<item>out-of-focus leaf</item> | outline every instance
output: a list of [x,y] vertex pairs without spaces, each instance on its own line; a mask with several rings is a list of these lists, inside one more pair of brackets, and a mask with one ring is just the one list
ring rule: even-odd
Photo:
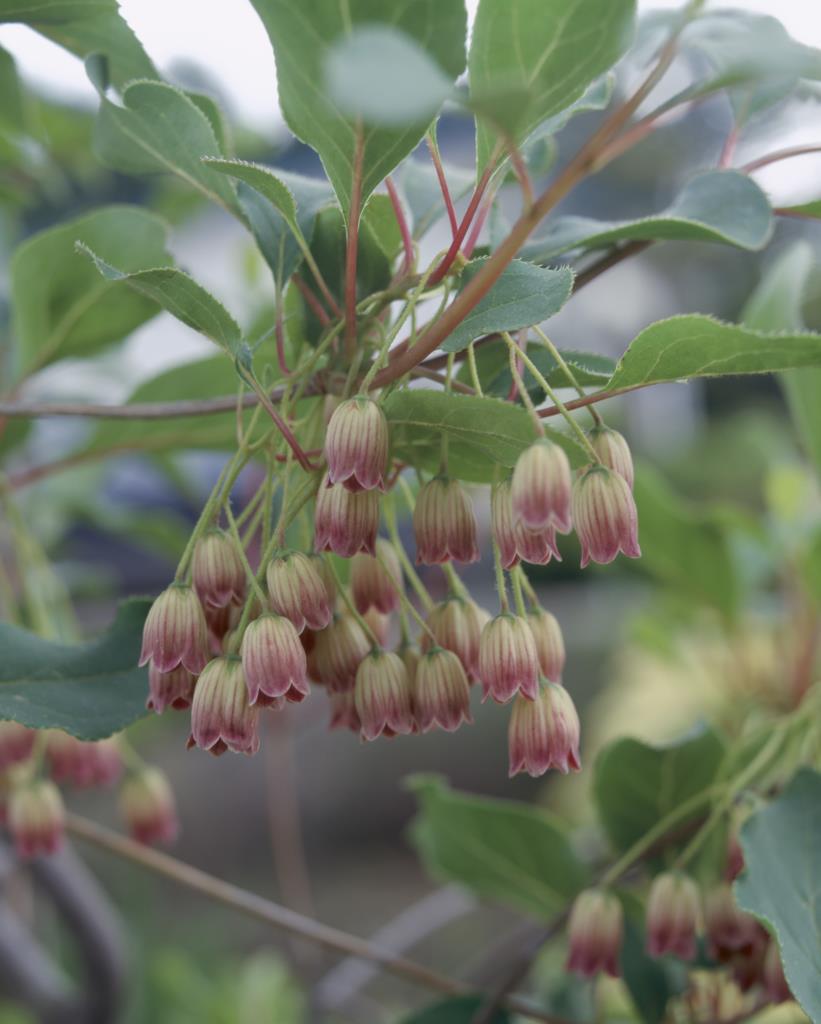
[[501,131],[519,144],[543,121],[562,112],[580,99],[589,86],[617,61],[630,42],[635,11],[635,0],[480,0],[472,35],[468,61],[471,101],[480,116],[477,128],[477,173],[481,173],[488,163]]
[[157,217],[138,207],[111,206],[35,235],[19,247],[11,261],[11,290],[14,332],[17,340],[16,377],[24,376],[58,359],[91,354],[124,337],[157,312],[156,306],[143,296],[127,293],[101,278],[90,262],[75,252],[75,242],[82,242],[128,272],[168,263],[171,258],[165,248],[166,226]]
[[[664,817],[684,802],[705,790],[713,783],[724,756],[724,744],[717,734],[708,729],[702,729],[669,746],[655,747],[633,738],[620,738],[607,745],[597,756],[594,767],[593,790],[598,816],[614,847],[619,851],[626,850]],[[700,812],[695,811],[691,820],[698,818]]]
[[821,774],[807,769],[800,771],[775,801],[748,819],[740,832],[746,869],[735,885],[735,895],[740,906],[768,923],[774,930],[779,945],[786,978],[793,994],[812,1021],[821,1018],[821,871],[818,854],[821,844]]
[[[276,60],[279,100],[286,120],[293,133],[318,151],[345,216],[350,209],[357,140],[355,121],[343,113],[326,81],[324,64],[328,48],[362,27],[386,26],[402,33],[421,48],[451,82],[465,67],[466,15],[463,0],[416,0],[386,7],[382,0],[350,0],[346,3],[295,4],[288,0],[252,0],[272,43]],[[390,128],[370,125],[363,128],[361,193],[363,202],[421,139],[431,118],[426,116],[413,124]],[[392,70],[398,80],[406,80],[400,66]],[[384,83],[377,82],[374,89],[381,89]]]
[[411,837],[428,870],[437,878],[458,881],[482,896],[499,901],[536,916],[549,917],[562,908],[587,882],[588,870],[576,857],[560,824],[544,811],[511,801],[495,800],[454,792],[435,776],[417,776],[410,781],[421,806],[411,829]]
[[13,22],[23,23],[83,59],[97,53],[105,55],[110,66],[111,80],[118,88],[134,78],[158,78],[157,72],[137,38],[120,14],[118,0],[0,0],[0,23]]
[[240,212],[234,188],[226,177],[206,165],[202,157],[223,157],[210,120],[199,106],[185,93],[163,82],[145,80],[131,83],[122,93],[123,106],[118,106],[103,97],[94,130],[95,150],[102,161],[115,169],[134,174],[158,172],[171,172],[213,201],[236,213]]
[[784,208],[787,213],[814,219],[821,219],[821,199]]
[[[459,996],[436,1003],[410,1015],[402,1018],[401,1024],[471,1024],[485,1001],[486,997],[480,996]],[[511,1018],[505,1010],[496,1009],[487,1024],[511,1024]]]
[[415,39],[387,24],[357,25],[349,35],[340,37],[328,50],[324,63],[326,89],[340,110],[350,119],[362,118],[363,124],[395,129],[409,124],[430,121],[453,91],[453,82]]
[[655,323],[646,328],[635,338],[621,358],[608,385],[608,390],[660,382],[684,380],[688,378],[755,373],[771,373],[788,369],[821,366],[821,335],[814,333],[769,333],[719,321],[703,315],[681,315]]
[[186,273],[174,267],[162,267],[128,272],[117,269],[97,255],[89,246],[79,242],[78,249],[91,259],[102,277],[107,281],[122,284],[153,301],[187,326],[203,334],[230,353],[236,355],[243,337],[240,327],[218,300]]
[[[544,268],[519,260],[514,260],[507,266],[493,286],[442,344],[441,348],[448,352],[459,352],[475,339],[483,335],[501,331],[509,332],[540,323],[559,311],[570,296],[573,284],[573,271],[568,267]],[[482,258],[471,261],[465,269],[462,280],[462,288],[481,268],[486,259]]]
[[[534,439],[534,427],[524,407],[492,398],[475,397],[429,389],[403,389],[392,393],[383,405],[390,426],[394,454],[413,465],[436,471],[441,460],[442,435],[448,437],[448,461],[454,475],[471,482],[486,483],[492,480],[496,464],[512,469],[518,456]],[[578,467],[590,460],[581,446],[569,436],[549,429],[547,435],[565,449],[572,465]]]
[[[666,1011],[670,998],[682,991],[686,983],[686,971],[677,972],[676,965],[667,958],[661,960],[651,957],[646,953],[643,920],[644,908],[640,901],[631,894],[625,892],[620,895],[624,906],[624,934],[620,962],[623,981],[644,1024],[660,1024],[665,1019]],[[678,972],[683,977],[675,977]]]
[[14,57],[5,49],[0,46],[0,133],[7,132],[14,134],[24,133],[26,126],[25,106],[23,91],[17,72]]
[[121,730],[146,713],[147,669],[137,667],[144,620],[150,606],[150,601],[130,600],[122,605],[112,626],[100,639],[86,646],[72,647],[50,641],[8,624],[0,624],[0,646],[4,653],[0,667],[0,718],[11,719],[33,728],[59,728],[82,740],[99,740]]
[[588,217],[574,216],[561,217],[555,221],[546,234],[529,242],[522,251],[522,257],[538,262],[545,262],[562,253],[578,249],[586,250],[602,248],[617,242],[631,240],[669,240],[716,242],[757,251],[765,246],[772,232],[772,216],[769,201],[760,188],[747,176],[734,171],[709,171],[692,179],[668,208],[658,214],[627,221],[598,221]]
[[672,491],[664,479],[646,464],[638,467],[634,489],[639,518],[639,538],[643,554],[638,567],[677,589],[678,596],[688,596],[692,601],[717,608],[726,618],[732,618],[737,611],[741,595],[741,585],[733,560],[727,529],[717,513],[688,506]]

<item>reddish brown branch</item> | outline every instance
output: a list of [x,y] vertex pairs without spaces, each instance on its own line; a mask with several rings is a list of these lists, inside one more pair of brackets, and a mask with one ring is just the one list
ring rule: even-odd
[[412,268],[414,260],[414,253],[412,236],[402,206],[401,201],[391,178],[387,177],[385,182],[400,232],[403,246],[404,256],[403,264],[400,273],[402,275],[409,273]]
[[429,134],[426,139],[439,184],[451,229],[452,238],[455,240],[458,229],[458,222],[452,198],[437,146]]

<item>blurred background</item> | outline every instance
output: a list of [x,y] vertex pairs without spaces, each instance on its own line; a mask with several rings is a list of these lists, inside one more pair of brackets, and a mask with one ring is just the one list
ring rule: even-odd
[[[427,876],[405,836],[415,801],[402,782],[410,773],[434,771],[471,792],[542,802],[582,821],[584,780],[507,779],[506,711],[475,704],[475,725],[458,732],[362,745],[349,733],[328,732],[323,703],[309,701],[272,719],[259,756],[214,758],[185,750],[186,715],[146,719],[132,730],[141,754],[164,767],[174,782],[182,825],[176,856],[347,930],[408,951],[441,969],[488,987],[526,924]],[[430,998],[424,992],[306,947],[107,855],[83,849],[82,856],[101,889],[89,897],[96,937],[115,955],[90,967],[103,1003],[129,1022],[389,1021]],[[89,632],[110,622],[116,596],[155,593],[166,585],[193,520],[223,461],[220,452],[198,451],[175,456],[124,455],[37,478],[33,470],[79,449],[98,426],[66,419],[37,422],[7,454],[7,469],[33,475],[24,495],[28,520],[51,557]],[[245,327],[261,320],[272,301],[268,272],[236,223],[165,178],[133,178],[106,170],[94,159],[89,142],[96,98],[79,61],[25,28],[3,25],[0,37],[34,96],[49,142],[31,151],[29,169],[0,165],[0,332],[8,332],[8,255],[29,234],[109,202],[148,204],[172,222],[171,247],[179,263],[222,299]],[[680,514],[682,537],[720,532],[730,551],[750,552],[762,523],[790,523],[818,498],[807,479],[777,380],[747,377],[736,381],[659,386],[607,405],[607,420],[624,431],[656,487],[646,521],[665,513],[668,490],[688,498],[690,511]],[[665,660],[666,630],[694,618],[707,635],[724,611],[713,594],[682,611],[687,561],[614,566],[581,577],[572,539],[563,548],[564,562],[529,572],[546,606],[558,616],[569,648],[566,684],[578,702],[586,728],[583,758],[617,731],[665,740],[704,715],[710,672],[696,660],[684,669]],[[278,110],[271,47],[250,5],[180,0],[122,0],[121,11],[168,79],[217,97],[233,124],[238,156],[313,175],[321,172],[315,154],[289,136]],[[781,219],[765,256],[701,244],[667,244],[623,263],[592,283],[551,322],[551,338],[561,347],[618,356],[643,326],[669,315],[696,310],[737,321],[763,273],[800,239],[819,254],[821,228],[810,221]],[[728,102],[720,96],[678,116],[571,194],[561,212],[618,219],[662,209],[695,171],[715,166],[731,124]],[[122,401],[160,371],[212,354],[210,344],[162,312],[113,351],[48,368],[27,385],[27,398]],[[820,93],[778,104],[748,126],[736,153],[737,164],[781,146],[819,141]],[[71,930],[50,907],[48,877],[23,887],[10,867],[4,875],[13,899],[41,901],[46,941],[61,970],[81,977]],[[810,156],[768,167],[755,176],[777,206],[819,198],[821,158]],[[748,0],[735,6],[778,17],[797,40],[821,47],[821,6],[803,0]],[[438,128],[444,159],[456,168],[473,165],[473,122],[447,111]],[[110,794],[78,793],[71,806],[97,820],[117,824]],[[574,119],[559,137],[559,159],[566,159],[594,129],[600,114]],[[471,566],[465,576],[480,604],[494,608],[490,566]],[[62,998],[66,983],[32,961],[33,982],[48,1000]],[[654,106],[700,72],[697,62],[674,71],[654,97]],[[821,292],[812,280],[804,309],[809,326],[821,326]],[[775,498],[774,480],[790,481],[793,504]],[[433,254],[447,237],[442,222],[425,243]],[[434,593],[443,593],[443,577],[431,569],[425,578]],[[32,1019],[10,1008],[0,1014],[3,1024]],[[43,1020],[86,1020],[61,1009]],[[236,494],[239,504],[253,481],[241,479]],[[677,6],[641,1],[640,9]]]

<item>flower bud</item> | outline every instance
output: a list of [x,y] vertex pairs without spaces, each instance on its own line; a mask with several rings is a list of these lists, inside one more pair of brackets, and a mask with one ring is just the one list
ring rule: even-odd
[[724,875],[725,882],[732,883],[741,874],[745,866],[744,856],[739,837],[738,823],[736,822],[731,827],[728,834]]
[[238,658],[221,656],[214,659],[205,667],[196,684],[191,710],[191,736],[188,742],[189,748],[195,745],[217,756],[228,750],[248,754],[255,754],[259,747],[257,728],[258,710],[250,705],[241,663]]
[[566,659],[565,646],[560,626],[554,615],[541,608],[529,613],[526,620],[534,639],[541,672],[551,682],[560,683]]
[[387,646],[390,637],[393,620],[391,615],[382,613],[371,607],[363,616],[364,620],[377,642],[381,646]]
[[231,603],[220,608],[210,604],[204,604],[203,611],[207,628],[209,651],[213,654],[220,654],[226,644],[227,638],[238,621],[241,614],[240,606]]
[[569,532],[571,525],[571,474],[569,462],[563,449],[556,443],[546,438],[541,438],[521,453],[517,460],[512,477],[511,498],[514,520],[519,521],[529,530],[540,531],[550,527],[563,533]]
[[514,520],[510,492],[511,486],[509,482],[503,482],[493,489],[491,503],[491,524],[494,537],[499,548],[503,568],[509,569],[515,566],[521,560],[536,564],[546,564],[554,557],[560,561],[561,557],[556,544],[554,527],[550,526],[538,531],[529,530],[522,522]]
[[196,681],[196,677],[181,665],[167,673],[160,672],[152,663],[149,668],[149,696],[146,703],[147,710],[152,710],[159,714],[169,707],[178,710],[184,709],[190,706]]
[[329,478],[332,484],[342,484],[351,491],[384,488],[384,475],[388,461],[389,435],[388,423],[380,406],[367,396],[358,396],[341,403],[334,411],[328,424],[325,441],[325,453],[327,461]]
[[514,700],[509,726],[509,776],[525,771],[533,777],[542,776],[549,768],[555,768],[563,774],[580,770],[579,746],[580,726],[578,715],[572,699],[565,689],[558,684],[543,682],[536,700],[530,700],[520,694]]
[[533,635],[525,619],[505,612],[492,619],[484,626],[480,637],[478,671],[483,690],[483,701],[490,697],[499,703],[508,703],[518,691],[533,702],[537,699],[539,690],[539,660]]
[[405,666],[398,655],[375,648],[364,659],[357,670],[355,686],[355,707],[361,722],[361,737],[366,740],[375,740],[379,735],[391,736],[410,733],[414,730],[415,722],[413,711],[411,690]]
[[[435,644],[455,653],[459,659],[469,679],[475,678],[478,670],[479,644],[482,625],[480,611],[473,602],[457,597],[452,597],[436,605],[428,615],[426,623],[435,640]],[[421,649],[423,653],[430,649],[434,644],[427,632],[423,632],[419,639]]]
[[143,640],[139,663],[140,667],[150,660],[159,672],[170,672],[181,664],[195,675],[203,669],[208,659],[207,629],[202,607],[195,592],[190,586],[174,583],[156,598],[148,613],[143,630]]
[[351,492],[340,484],[330,485],[326,477],[317,494],[315,514],[315,538],[314,545],[317,551],[331,551],[347,559],[360,552],[374,554],[379,521],[379,498],[377,493],[370,491]]
[[14,721],[1,721],[0,726],[0,771],[3,771],[12,765],[27,760],[31,754],[33,748],[36,732]]
[[461,662],[453,652],[440,647],[432,647],[418,662],[413,683],[413,702],[417,724],[424,733],[437,726],[448,732],[455,731],[463,721],[472,722],[470,710],[470,693],[468,680]]
[[52,730],[47,733],[46,756],[49,763],[51,777],[58,782],[71,784],[78,787],[108,786],[117,781],[122,771],[122,759],[116,739],[112,738],[93,742],[81,741],[60,730]]
[[244,566],[235,542],[233,538],[220,529],[212,529],[200,538],[195,545],[192,561],[192,577],[194,588],[201,602],[205,605],[221,608],[231,604],[241,604],[246,590],[246,576]]
[[353,600],[358,611],[363,614],[374,607],[380,613],[387,614],[397,609],[400,602],[400,591],[402,576],[398,557],[393,546],[383,538],[378,538],[376,544],[376,557],[365,554],[357,554],[352,558],[350,568],[350,583]]
[[146,844],[170,843],[177,837],[178,823],[173,793],[165,775],[155,767],[144,767],[133,773],[124,781],[119,794],[120,812],[132,837],[139,842]]
[[625,480],[615,472],[600,465],[594,465],[585,471],[576,481],[573,491],[573,516],[582,551],[581,566],[585,567],[591,560],[603,564],[613,561],[620,550],[629,557],[636,558],[641,554],[638,541],[637,511],[632,493]]
[[720,963],[728,963],[735,954],[751,952],[759,942],[759,925],[755,918],[741,910],[736,903],[730,885],[725,882],[712,888],[706,893],[704,901],[704,921],[709,951],[712,958]]
[[353,616],[344,614],[336,617],[329,627],[317,634],[315,647],[312,660],[320,683],[326,686],[333,693],[340,693],[353,689],[360,664],[370,651],[371,645],[362,628]]
[[297,632],[289,618],[271,613],[266,613],[248,625],[242,638],[240,650],[243,674],[247,685],[249,702],[262,706],[284,699],[293,702],[300,702],[309,694],[306,655]]
[[592,446],[602,464],[622,477],[632,490],[634,480],[634,470],[631,452],[626,440],[619,432],[603,425],[598,425],[591,430],[588,435]]
[[8,806],[8,826],[14,841],[15,850],[21,859],[28,859],[40,854],[52,854],[58,851],[62,845],[64,834],[64,804],[58,788],[50,780],[38,780],[13,787]]
[[324,629],[331,621],[331,601],[328,590],[320,572],[321,560],[316,562],[301,552],[289,551],[274,557],[268,565],[266,573],[271,606],[275,612],[289,619],[299,634],[305,629],[316,630]]
[[602,971],[613,977],[620,977],[619,960],[623,937],[623,910],[620,902],[612,893],[594,888],[582,891],[573,903],[568,924],[569,952],[566,968],[588,978]]
[[792,994],[786,979],[778,945],[775,939],[770,939],[764,959],[762,971],[762,984],[768,1000],[772,1003],[780,1003],[793,999]]
[[658,957],[671,953],[683,960],[692,960],[696,952],[696,934],[699,916],[699,898],[697,886],[690,878],[678,873],[662,873],[655,878],[651,887],[647,903],[646,915],[647,951],[650,956]]
[[402,660],[407,672],[410,685],[413,688],[419,663],[421,659],[421,653],[416,648],[406,641],[404,641],[397,652]]
[[332,730],[340,728],[349,730],[355,733],[360,733],[361,723],[356,707],[354,689],[341,693],[328,693],[331,710],[331,717],[328,728]]
[[445,477],[436,477],[423,486],[418,494],[413,514],[413,524],[417,549],[416,563],[431,564],[441,564],[452,559],[466,563],[477,561],[479,557],[476,518],[469,498],[459,482]]

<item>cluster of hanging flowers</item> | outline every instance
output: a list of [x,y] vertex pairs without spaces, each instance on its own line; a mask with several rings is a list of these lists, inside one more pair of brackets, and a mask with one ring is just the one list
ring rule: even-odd
[[20,859],[55,853],[62,847],[65,829],[65,810],[62,788],[86,789],[119,787],[118,802],[121,816],[132,837],[144,843],[171,842],[177,834],[177,817],[175,801],[168,781],[161,770],[143,763],[122,737],[116,736],[96,741],[82,741],[60,730],[37,731],[11,721],[0,722],[0,768],[3,784],[0,800],[0,822],[6,826]]
[[[323,447],[327,469],[315,485],[312,552],[287,548],[282,530],[253,570],[238,531],[221,528],[216,514],[197,537],[189,567],[153,604],[145,625],[140,664],[149,664],[150,710],[191,709],[190,744],[219,755],[226,751],[254,754],[259,746],[259,714],[307,698],[313,683],[325,690],[330,704],[330,725],[357,731],[363,740],[441,729],[452,731],[471,721],[471,687],[477,683],[484,701],[510,705],[509,770],[539,776],[552,767],[564,773],[580,770],[579,719],[571,696],[561,683],[566,651],[555,615],[542,608],[520,565],[559,559],[556,535],[577,529],[583,561],[611,562],[619,551],[633,558],[639,555],[631,454],[622,435],[600,426],[589,434],[590,465],[574,476],[563,447],[543,436],[522,452],[509,479],[497,481],[491,493],[491,528],[501,609],[493,618],[475,603],[452,563],[474,563],[480,556],[477,520],[471,498],[459,480],[443,472],[421,484],[412,510],[416,565],[443,567],[449,589],[444,601],[433,602],[394,529],[390,539],[380,535],[382,494],[392,486],[389,426],[378,401],[359,395],[336,406],[328,423]],[[347,584],[342,584],[328,557],[348,560]],[[392,650],[390,641],[397,616],[402,637]],[[516,600],[509,603],[505,573]],[[416,602],[405,592],[410,583]]]
[[[646,953],[653,958],[672,956],[689,964],[698,958],[724,969],[723,981],[741,993],[756,993],[757,1002],[781,1003],[792,998],[784,972],[777,943],[754,917],[738,908],[730,883],[743,871],[743,859],[736,839],[732,835],[728,845],[724,878],[701,890],[692,878],[680,871],[664,872],[653,877],[647,894],[644,926]],[[617,894],[605,888],[590,888],[580,893],[573,902],[568,921],[568,948],[567,969],[589,978],[601,973],[621,977],[621,958],[625,929],[625,911]]]

